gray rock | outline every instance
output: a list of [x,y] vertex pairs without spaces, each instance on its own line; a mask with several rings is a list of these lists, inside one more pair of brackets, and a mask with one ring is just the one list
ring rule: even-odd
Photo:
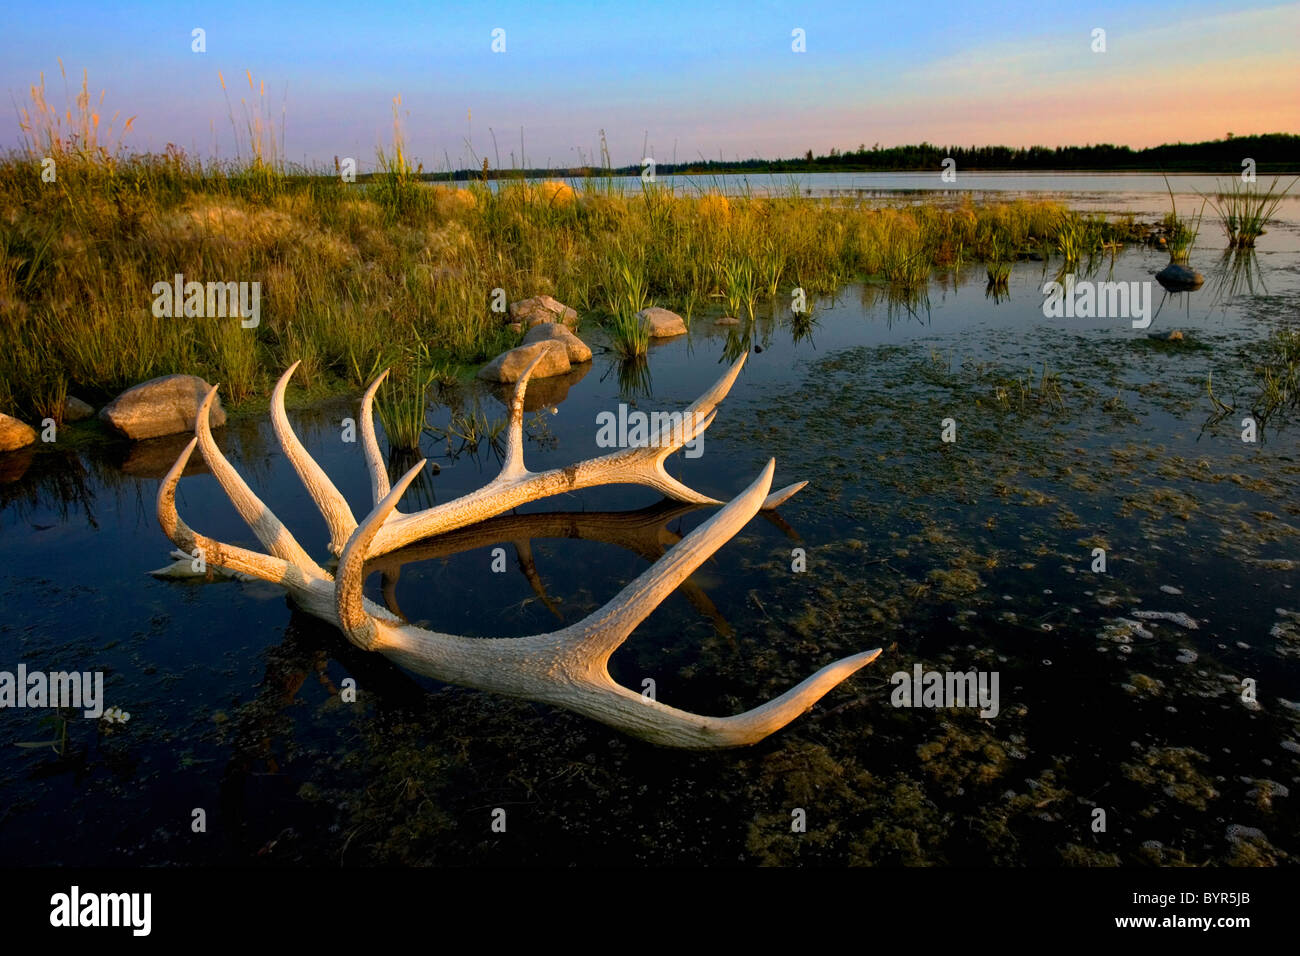
[[514,383],[538,355],[545,355],[529,380],[565,374],[571,370],[567,347],[560,342],[553,339],[520,346],[503,353],[484,366],[477,374],[479,378],[493,382]]
[[[175,374],[158,378],[140,384],[122,393],[99,412],[99,418],[112,428],[129,438],[137,440],[193,431],[199,407],[211,386],[199,376]],[[225,424],[226,417],[218,395],[213,401],[208,422],[215,428]]]
[[91,418],[94,414],[94,407],[74,396],[68,395],[65,400],[63,408],[63,422],[78,422]]
[[35,443],[38,434],[31,427],[16,418],[0,413],[0,452],[14,451]]
[[511,303],[508,311],[510,322],[528,328],[541,323],[559,322],[571,328],[577,325],[577,311],[561,303],[547,295],[541,295]]
[[532,326],[524,337],[523,344],[527,345],[545,341],[557,341],[565,346],[570,363],[579,364],[590,361],[592,357],[592,350],[566,326],[557,322],[545,322]]
[[669,337],[687,333],[687,328],[681,316],[669,310],[658,307],[650,307],[637,312],[637,318],[648,328],[650,337],[654,338]]
[[1204,282],[1203,275],[1186,266],[1172,262],[1155,275],[1157,280],[1165,289],[1172,291],[1191,291],[1199,288]]

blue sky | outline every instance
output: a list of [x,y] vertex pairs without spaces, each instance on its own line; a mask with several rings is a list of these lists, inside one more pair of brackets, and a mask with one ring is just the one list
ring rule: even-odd
[[[431,168],[468,162],[469,150],[509,167],[522,148],[530,165],[570,165],[594,153],[604,128],[616,164],[639,161],[644,138],[659,160],[788,155],[881,142],[1048,144],[1109,141],[1140,145],[1300,128],[1300,5],[1178,2],[1110,3],[985,2],[968,4],[591,2],[334,4],[326,3],[102,3],[8,4],[0,16],[0,84],[12,100],[0,114],[0,148],[21,142],[13,102],[22,105],[43,71],[50,100],[64,103],[61,57],[74,96],[85,68],[95,100],[104,89],[103,118],[137,116],[124,142],[131,149],[160,149],[170,141],[204,155],[235,155],[231,112],[244,139],[241,98],[254,104],[245,71],[267,90],[262,106],[278,124],[283,113],[288,159],[330,164],[334,155],[355,156],[363,169],[373,163],[376,145],[392,140],[392,98],[399,93],[409,152]],[[207,53],[191,52],[191,30],[205,29]],[[1092,52],[1092,29],[1106,29],[1106,52]],[[493,28],[505,29],[506,52],[491,52]],[[807,53],[791,51],[794,28],[805,30]],[[217,76],[223,73],[232,104],[228,107]]]

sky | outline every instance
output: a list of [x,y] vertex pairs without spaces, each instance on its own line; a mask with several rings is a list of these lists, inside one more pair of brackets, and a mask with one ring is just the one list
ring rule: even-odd
[[[50,101],[71,104],[85,70],[106,131],[111,116],[136,118],[122,140],[128,151],[161,150],[170,142],[204,157],[248,157],[248,111],[262,113],[283,133],[284,155],[292,162],[332,168],[334,156],[354,158],[360,171],[374,168],[377,146],[392,146],[395,95],[409,155],[428,170],[475,165],[485,156],[493,166],[566,167],[598,158],[603,129],[614,165],[701,159],[771,158],[926,141],[941,145],[1064,145],[1109,142],[1139,147],[1268,132],[1300,132],[1300,5],[1151,0],[1128,4],[1000,0],[960,3],[677,2],[339,3],[335,2],[55,3],[6,3],[0,13],[0,87],[10,99],[0,111],[0,151],[22,145],[17,114],[43,73]],[[193,30],[202,29],[205,52],[194,52]],[[803,31],[804,52],[795,52],[795,30]],[[1104,51],[1095,51],[1097,29],[1104,30]]]

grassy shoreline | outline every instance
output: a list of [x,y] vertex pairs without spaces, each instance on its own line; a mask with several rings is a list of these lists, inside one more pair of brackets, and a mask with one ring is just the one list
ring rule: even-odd
[[[121,162],[60,162],[56,182],[43,182],[39,163],[17,155],[0,162],[0,314],[6,347],[0,354],[0,410],[23,417],[58,417],[66,393],[98,402],[151,377],[183,371],[221,382],[226,403],[234,407],[266,395],[281,370],[301,358],[297,385],[323,394],[358,387],[387,366],[394,384],[452,378],[519,341],[492,305],[547,293],[576,308],[584,321],[611,322],[638,300],[692,315],[716,301],[742,317],[759,301],[833,292],[853,279],[875,279],[902,288],[924,287],[933,269],[1055,252],[1063,236],[1092,254],[1106,242],[1141,240],[1146,230],[1132,220],[1080,215],[1057,203],[1024,201],[883,207],[854,201],[673,192],[650,183],[633,195],[617,191],[609,179],[591,179],[580,193],[560,182],[430,187],[400,160],[367,186],[283,175],[260,163],[225,169],[204,167],[175,152]],[[156,318],[153,287],[179,274],[189,280],[260,283],[260,322],[243,329],[238,318]]]

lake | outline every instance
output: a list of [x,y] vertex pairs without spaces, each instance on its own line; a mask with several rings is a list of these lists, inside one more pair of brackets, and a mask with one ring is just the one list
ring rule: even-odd
[[[1299,325],[1300,199],[1290,197],[1252,255],[1229,257],[1209,209],[1190,261],[1207,279],[1195,293],[1167,293],[1151,278],[1168,256],[1133,246],[1080,267],[1081,281],[1151,283],[1151,326],[1135,329],[1128,317],[1046,318],[1043,285],[1058,274],[1060,258],[1016,263],[1005,295],[989,295],[980,264],[938,273],[920,295],[860,282],[813,303],[811,318],[792,317],[787,298],[763,305],[751,326],[716,326],[721,306],[694,314],[690,335],[652,345],[647,374],[627,375],[593,321],[580,332],[597,353],[588,370],[538,392],[526,417],[526,463],[536,471],[598,455],[596,415],[619,407],[683,409],[743,350],[750,355],[695,459],[676,456],[669,470],[699,491],[726,500],[776,457],[776,487],[806,479],[810,484],[775,514],[756,517],[645,621],[611,660],[611,675],[634,690],[653,679],[657,700],[704,714],[733,714],[771,699],[834,658],[879,646],[883,655],[786,728],[752,748],[701,754],[652,747],[573,713],[426,680],[359,649],[262,582],[158,580],[145,573],[171,560],[153,508],[159,482],[187,438],[0,456],[4,669],[104,671],[106,703],[130,713],[126,723],[71,719],[64,752],[15,746],[61,733],[34,710],[6,710],[0,745],[0,859],[12,864],[1018,864],[1275,863],[1300,854],[1300,446],[1300,423],[1283,407],[1244,440],[1242,419],[1263,407],[1268,336]],[[478,637],[526,635],[565,626],[600,606],[714,510],[667,504],[646,488],[614,486],[548,499],[447,542],[436,538],[374,563],[366,593],[432,630]],[[796,189],[875,202],[1048,195],[1085,210],[1158,218],[1169,209],[1164,179],[1148,174],[963,173],[948,187],[933,173],[800,175]],[[265,422],[244,420],[217,433],[223,451],[309,552],[325,558],[326,529]],[[302,440],[360,515],[370,490],[359,446],[340,440],[353,397],[289,415]],[[422,452],[434,462],[403,500],[407,511],[466,494],[496,475],[500,449],[426,436]],[[962,708],[895,706],[896,675],[917,668],[998,675],[998,715]],[[229,543],[258,547],[210,475],[200,467],[181,481],[177,508],[195,530]],[[496,392],[474,385],[442,390],[429,418],[446,427],[453,411],[505,417]],[[1170,176],[1182,213],[1192,212],[1215,177]],[[742,192],[743,176],[692,183]],[[508,558],[503,574],[490,570],[498,546]],[[1178,343],[1148,336],[1178,329]]]

